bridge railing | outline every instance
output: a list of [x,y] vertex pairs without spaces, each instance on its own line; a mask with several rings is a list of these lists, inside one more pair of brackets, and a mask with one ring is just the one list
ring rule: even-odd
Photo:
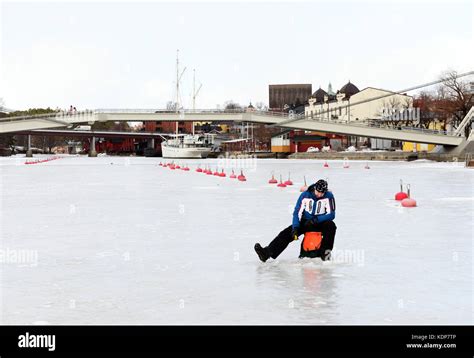
[[85,111],[69,112],[63,111],[44,114],[29,115],[21,116],[17,116],[1,118],[0,122],[5,122],[22,120],[39,119],[49,119],[53,118],[58,120],[65,119],[73,117],[93,115],[94,114],[94,110],[83,110]]
[[312,121],[316,121],[324,123],[330,123],[347,125],[361,127],[366,127],[383,129],[394,130],[407,131],[421,133],[425,134],[445,136],[456,136],[455,132],[450,132],[443,130],[427,129],[418,127],[402,126],[398,127],[394,127],[382,122],[368,121],[353,121],[341,120],[333,119],[329,120],[325,118],[307,115],[305,113],[295,114],[290,114],[278,112],[255,112],[258,114],[283,118],[292,119],[303,119]]
[[97,109],[93,112],[98,113],[105,113],[103,114],[112,113],[128,113],[133,114],[135,113],[140,114],[144,113],[145,114],[178,114],[182,113],[195,114],[199,114],[204,113],[202,114],[223,113],[245,113],[245,110],[241,109],[226,109],[228,110],[220,109],[194,109],[196,110],[188,109],[184,109],[177,112],[173,110],[159,109],[109,109],[106,108],[102,109]]

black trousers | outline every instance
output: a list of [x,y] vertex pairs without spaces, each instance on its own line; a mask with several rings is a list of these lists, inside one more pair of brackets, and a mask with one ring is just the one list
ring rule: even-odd
[[[322,234],[322,240],[320,249],[316,257],[320,257],[324,260],[329,259],[332,248],[333,249],[336,230],[337,228],[333,221],[325,221],[325,222],[316,224],[302,223],[298,230],[298,236],[310,231],[321,232]],[[279,233],[266,248],[271,258],[276,259],[286,248],[292,241],[294,241],[291,235],[292,231],[292,226],[290,225]]]

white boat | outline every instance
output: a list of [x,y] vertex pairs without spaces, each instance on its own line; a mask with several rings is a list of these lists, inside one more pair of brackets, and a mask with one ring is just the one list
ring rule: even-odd
[[162,153],[163,158],[206,158],[212,150],[214,135],[208,134],[181,134],[176,135],[170,135],[172,136],[161,143]]

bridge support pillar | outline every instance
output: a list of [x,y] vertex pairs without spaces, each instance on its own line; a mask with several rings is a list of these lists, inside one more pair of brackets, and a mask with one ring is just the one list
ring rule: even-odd
[[91,157],[97,157],[97,154],[95,146],[95,138],[94,135],[91,139],[89,152],[88,156]]
[[27,146],[26,157],[33,157],[33,155],[31,147],[31,135],[28,135],[27,138]]

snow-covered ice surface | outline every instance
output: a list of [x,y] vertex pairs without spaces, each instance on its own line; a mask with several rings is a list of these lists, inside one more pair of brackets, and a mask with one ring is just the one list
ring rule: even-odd
[[[195,173],[196,163],[216,165],[217,160],[187,160],[191,172],[175,171],[157,166],[162,158],[82,157],[71,156],[41,164],[24,165],[25,157],[0,158],[1,184],[1,239],[0,243],[1,293],[0,324],[353,324],[473,324],[473,206],[474,170],[464,168],[461,163],[407,162],[369,162],[370,169],[364,169],[366,162],[350,161],[350,169],[343,169],[342,161],[329,161],[330,168],[323,168],[323,160],[258,160],[254,171],[246,169],[247,183]],[[326,177],[337,201],[337,232],[332,262],[323,262],[319,259],[298,259],[300,242],[292,243],[278,259],[260,263],[253,249],[254,243],[268,244],[279,231],[291,223],[291,212],[304,176],[310,181]],[[403,208],[392,198],[399,190],[399,178],[412,185],[412,197],[418,201],[418,208]],[[267,184],[272,171],[286,179],[290,170],[295,186],[283,189]],[[21,261],[21,253],[30,252],[29,259]]]

